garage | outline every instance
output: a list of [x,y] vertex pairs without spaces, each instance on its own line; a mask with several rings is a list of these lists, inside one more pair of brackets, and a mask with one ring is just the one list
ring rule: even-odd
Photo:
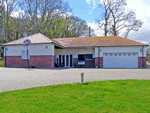
[[106,53],[102,55],[104,56],[103,59],[104,57],[103,63],[103,67],[106,68],[138,68],[138,54],[136,53],[109,53],[111,54]]

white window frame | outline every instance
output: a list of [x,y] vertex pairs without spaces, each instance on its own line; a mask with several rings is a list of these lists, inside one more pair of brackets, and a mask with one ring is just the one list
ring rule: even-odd
[[[23,50],[21,51],[22,59],[27,59],[27,50]],[[30,54],[29,54],[29,50],[28,50],[28,59],[30,59]],[[24,52],[24,53],[23,53]],[[24,55],[23,55],[24,54]]]

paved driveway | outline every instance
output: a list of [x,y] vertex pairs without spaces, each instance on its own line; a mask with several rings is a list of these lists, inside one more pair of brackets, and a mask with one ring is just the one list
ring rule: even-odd
[[0,92],[12,90],[22,89],[27,88],[39,86],[43,86],[55,84],[70,83],[80,82],[81,80],[81,73],[84,72],[84,76],[85,80],[83,81],[94,81],[107,80],[126,79],[150,79],[150,69],[87,69],[89,68],[83,69],[30,69],[32,70],[17,68],[0,68]]

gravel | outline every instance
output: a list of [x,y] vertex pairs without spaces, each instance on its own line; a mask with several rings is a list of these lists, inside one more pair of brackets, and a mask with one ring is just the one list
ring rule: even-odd
[[0,68],[0,92],[15,90],[28,88],[40,86],[45,86],[58,84],[71,83],[81,82],[81,73],[84,72],[84,82],[91,81],[111,80],[126,79],[150,79],[150,69],[100,69],[84,68],[60,69],[32,69],[14,68]]

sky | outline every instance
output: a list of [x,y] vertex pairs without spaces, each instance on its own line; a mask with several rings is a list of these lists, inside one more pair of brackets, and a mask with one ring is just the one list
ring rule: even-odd
[[[135,12],[136,14],[136,18],[141,20],[144,24],[143,24],[142,28],[140,28],[138,32],[130,32],[129,36],[129,40],[130,39],[147,44],[150,42],[150,9],[150,0],[126,0],[127,4],[126,9],[126,11],[130,11],[131,10]],[[96,25],[96,20],[99,19],[100,19],[100,14],[104,12],[103,7],[100,3],[99,5],[95,2],[98,0],[66,0],[64,1],[68,1],[72,9],[72,13],[76,16],[77,16],[85,20],[91,28],[95,30],[95,34],[98,36],[102,36],[103,35],[101,29],[100,30],[97,24]]]

